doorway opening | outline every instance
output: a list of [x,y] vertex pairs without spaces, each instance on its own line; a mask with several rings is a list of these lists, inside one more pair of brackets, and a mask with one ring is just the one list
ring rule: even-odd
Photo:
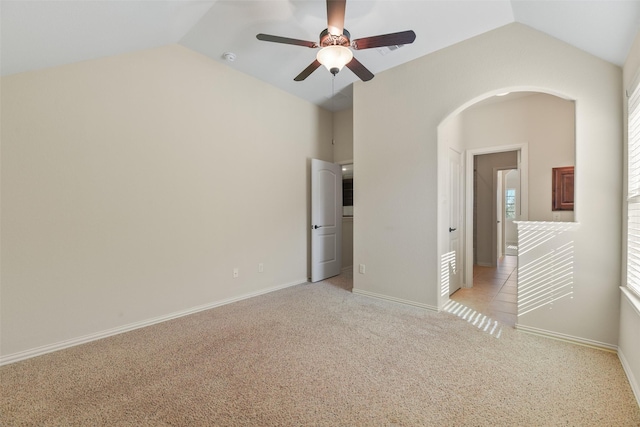
[[[573,221],[573,212],[559,214],[552,212],[552,169],[562,165],[575,166],[575,103],[571,100],[542,92],[512,92],[504,97],[490,97],[470,102],[448,117],[439,127],[439,175],[444,183],[439,189],[443,202],[439,211],[439,243],[442,265],[440,274],[442,294],[439,304],[445,304],[455,289],[452,272],[458,271],[461,288],[457,294],[472,289],[480,279],[504,286],[514,294],[504,299],[515,307],[517,303],[517,257],[519,246],[516,222],[521,221]],[[450,184],[455,181],[451,174],[453,169],[449,159],[452,149],[461,152],[460,195],[458,200]],[[451,225],[456,209],[460,211],[458,234],[461,245],[457,256],[451,246]],[[484,162],[492,158],[504,158],[501,162]],[[529,164],[530,153],[533,164]]]
[[342,274],[352,278],[354,265],[353,261],[354,257],[353,250],[354,218],[354,168],[353,159],[346,162],[339,162],[342,169],[342,183],[343,189],[342,212]]
[[528,213],[526,200],[528,191],[527,180],[520,177],[528,177],[527,144],[514,146],[492,147],[467,151],[466,192],[466,219],[467,226],[466,259],[465,286],[450,296],[452,300],[490,316],[494,319],[511,326],[515,326],[517,313],[517,232],[515,221],[526,220]]
[[[518,164],[521,156],[519,149],[509,151],[499,151],[473,155],[473,214],[473,264],[485,267],[496,267],[498,259],[504,255],[507,230],[505,229],[506,221],[506,182],[507,172],[515,170],[515,176],[520,176]],[[509,222],[515,227],[512,221],[521,219],[517,211],[513,211],[513,217]],[[509,229],[510,239],[516,239],[517,245],[517,231]],[[512,193],[516,193],[515,182],[510,182]],[[515,198],[509,208],[515,207]],[[516,186],[521,187],[519,178]],[[522,192],[517,190],[517,194]]]
[[[500,260],[506,256],[517,256],[517,233],[515,221],[525,221],[529,220],[528,195],[528,144],[517,144],[502,146],[467,150],[466,163],[465,220],[466,227],[465,252],[465,259],[470,261],[465,263],[464,282],[466,288],[472,288],[474,284],[474,269],[478,272],[478,267],[497,268]],[[515,200],[511,199],[507,202],[507,189],[510,196],[515,196]],[[507,246],[512,246],[511,253],[506,253]],[[512,260],[507,264],[513,264]]]
[[517,312],[517,233],[515,221],[528,219],[528,181],[528,144],[506,146],[467,150],[466,157],[465,225],[466,233],[464,259],[470,261],[465,263],[464,287],[451,294],[451,299],[508,325],[515,327]]

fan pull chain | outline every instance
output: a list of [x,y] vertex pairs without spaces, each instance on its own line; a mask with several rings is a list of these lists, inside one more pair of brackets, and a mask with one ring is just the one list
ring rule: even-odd
[[335,104],[334,106],[335,100],[335,75],[333,75],[332,78],[332,95],[331,99],[332,113],[335,108]]
[[[335,112],[335,73],[332,77],[332,88],[331,105],[332,117]],[[335,136],[333,133],[333,124],[332,126],[332,139],[331,141],[332,145],[335,145]]]

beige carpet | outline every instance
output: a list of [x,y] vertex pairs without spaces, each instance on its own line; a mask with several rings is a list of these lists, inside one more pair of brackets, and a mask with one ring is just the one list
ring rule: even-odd
[[1,367],[0,425],[5,426],[193,426],[530,426],[640,426],[640,412],[616,354],[524,334],[505,326],[498,338],[456,316],[445,313],[436,313],[350,294],[348,279],[339,277],[317,284],[301,285],[99,341]]

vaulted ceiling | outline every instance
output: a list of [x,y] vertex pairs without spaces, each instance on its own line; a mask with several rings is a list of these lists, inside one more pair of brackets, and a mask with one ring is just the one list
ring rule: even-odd
[[[257,1],[235,0],[186,0],[164,1],[142,0],[68,0],[64,1],[2,0],[0,4],[0,63],[2,76],[177,43],[311,102],[334,111],[349,107],[352,101],[352,83],[359,79],[346,67],[334,78],[326,69],[320,68],[300,83],[292,80],[315,59],[317,49],[259,41],[255,34],[263,33],[318,42],[319,33],[327,27],[325,0],[261,0]],[[412,29],[417,35],[415,42],[397,49],[379,48],[355,51],[356,58],[375,74],[496,28],[515,22],[527,25],[617,65],[622,65],[640,26],[640,0],[423,0],[347,0],[345,26],[353,39]],[[224,59],[226,51],[236,55],[233,62]]]

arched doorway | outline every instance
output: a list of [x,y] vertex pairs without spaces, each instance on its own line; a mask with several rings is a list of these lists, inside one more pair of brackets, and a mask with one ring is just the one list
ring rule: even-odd
[[[497,215],[496,198],[499,194],[496,183],[497,171],[504,169],[518,169],[520,179],[519,198],[517,202],[517,221],[574,221],[573,212],[566,213],[560,218],[551,211],[551,167],[575,166],[575,105],[573,101],[545,93],[528,91],[514,93],[508,96],[490,96],[478,102],[466,105],[448,118],[438,127],[439,149],[443,151],[453,148],[462,153],[464,164],[460,181],[464,187],[460,192],[465,195],[458,201],[462,210],[461,233],[464,248],[454,257],[457,271],[462,270],[461,285],[463,292],[474,287],[474,265],[496,268],[499,262],[497,246],[502,224]],[[515,288],[509,289],[514,295],[498,295],[499,288],[492,288],[489,292],[486,288],[477,306],[503,317],[506,323],[515,324],[517,305]],[[517,161],[496,162],[484,176],[478,174],[477,159],[481,156],[498,157],[509,152],[515,153]],[[483,185],[491,189],[487,193],[494,199],[478,199],[478,187]],[[446,237],[441,242],[442,253],[446,253]],[[489,278],[496,281],[506,280],[509,274],[504,277]],[[484,250],[484,258],[478,263],[478,254]],[[449,195],[445,199],[451,207],[454,203]],[[483,209],[489,209],[489,214],[479,214]],[[451,290],[455,290],[455,283],[451,282]],[[439,173],[442,178],[448,173]],[[449,250],[448,259],[453,258]],[[513,275],[510,283],[515,284]],[[515,270],[515,260],[511,264]]]

